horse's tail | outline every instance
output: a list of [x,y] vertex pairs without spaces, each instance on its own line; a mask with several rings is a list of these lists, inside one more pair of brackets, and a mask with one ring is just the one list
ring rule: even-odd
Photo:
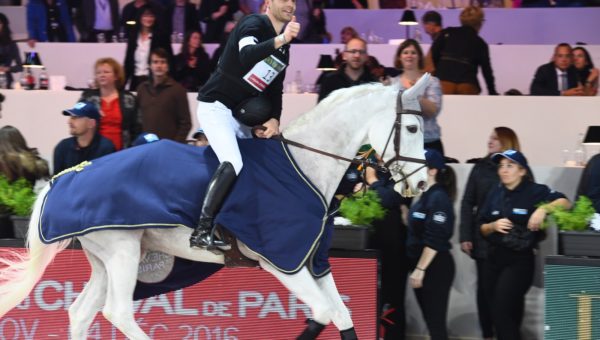
[[37,283],[41,278],[45,270],[57,254],[66,248],[71,241],[70,239],[46,245],[40,241],[38,225],[41,215],[43,204],[50,188],[49,183],[40,193],[37,198],[31,215],[28,232],[26,247],[28,248],[26,253],[19,253],[12,251],[0,251],[0,318],[2,317],[27,297]]

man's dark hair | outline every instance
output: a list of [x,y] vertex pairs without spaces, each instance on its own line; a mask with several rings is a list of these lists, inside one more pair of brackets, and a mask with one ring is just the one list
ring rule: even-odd
[[150,56],[155,56],[164,59],[169,60],[169,53],[163,48],[156,48],[151,51]]
[[424,23],[433,23],[439,26],[442,26],[442,17],[438,12],[434,11],[427,11],[422,17],[421,21]]
[[563,42],[564,43],[559,43],[555,48],[555,52],[561,47],[565,47],[569,49],[570,50],[572,50],[572,48],[570,44]]
[[5,98],[5,97],[1,92],[0,94],[0,103],[4,102]]

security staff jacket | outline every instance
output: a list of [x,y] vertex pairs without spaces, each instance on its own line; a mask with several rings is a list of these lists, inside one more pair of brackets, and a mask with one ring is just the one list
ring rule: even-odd
[[455,218],[452,201],[443,187],[439,184],[435,184],[423,194],[420,200],[413,204],[410,210],[409,215],[407,242],[407,253],[408,257],[414,259],[420,257],[424,247],[426,246],[439,252],[445,252],[452,248],[450,240],[453,234]]
[[[224,50],[219,60],[217,68],[208,81],[201,89],[198,95],[198,100],[209,103],[219,101],[232,110],[245,100],[261,93],[252,86],[242,78],[258,63],[272,55],[282,62],[287,66],[289,62],[289,43],[275,50],[275,37],[279,34],[274,28],[266,15],[253,14],[245,17],[239,22],[231,33]],[[271,117],[279,120],[282,108],[283,83],[286,69],[283,69],[262,93],[271,100],[272,111]],[[252,39],[255,44],[248,44],[239,49],[241,39]]]
[[[552,190],[545,185],[536,183],[524,178],[519,185],[512,190],[507,189],[504,185],[500,184],[492,189],[480,211],[479,228],[484,224],[490,223],[502,218],[508,218],[513,224],[513,228],[519,228],[523,231],[527,230],[527,225],[531,216],[540,204],[548,203],[560,198],[565,198],[564,194]],[[506,244],[505,239],[507,234],[494,232],[486,236],[492,247],[497,247]],[[535,247],[543,235],[542,231],[536,231],[535,243],[530,247]]]

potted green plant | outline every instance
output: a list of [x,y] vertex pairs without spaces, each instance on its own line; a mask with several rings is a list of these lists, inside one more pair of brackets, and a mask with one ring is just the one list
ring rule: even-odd
[[594,231],[589,228],[590,222],[596,212],[590,199],[585,196],[580,196],[571,209],[566,209],[561,206],[547,208],[548,212],[549,220],[554,222],[559,230],[559,253],[563,255],[576,256],[600,256],[600,232]]
[[27,230],[32,207],[36,199],[36,195],[33,190],[30,182],[25,179],[21,178],[15,181],[11,182],[4,176],[0,176],[0,215],[9,215],[12,222],[13,231],[16,238],[25,238]]
[[342,200],[339,211],[341,216],[350,222],[344,225],[334,224],[334,233],[331,248],[359,250],[367,248],[369,232],[372,222],[377,219],[382,219],[385,215],[386,211],[381,205],[377,192],[368,189],[366,192],[358,192]]

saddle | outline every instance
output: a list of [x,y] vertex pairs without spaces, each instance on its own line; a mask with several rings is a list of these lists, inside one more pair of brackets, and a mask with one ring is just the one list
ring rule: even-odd
[[260,266],[258,262],[249,258],[244,255],[239,248],[236,237],[226,229],[219,225],[218,226],[221,236],[225,242],[231,245],[230,250],[221,250],[224,256],[224,264],[226,268],[256,267]]

